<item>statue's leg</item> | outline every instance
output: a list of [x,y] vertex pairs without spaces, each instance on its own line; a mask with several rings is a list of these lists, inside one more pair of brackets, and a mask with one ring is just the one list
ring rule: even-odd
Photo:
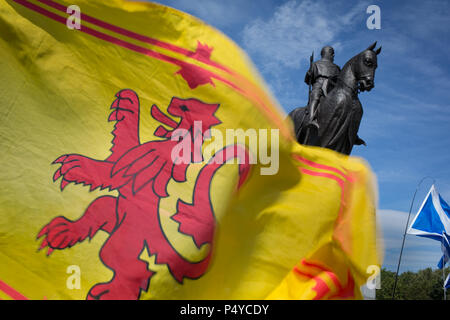
[[309,117],[307,125],[307,127],[312,128],[318,130],[319,127],[317,119],[317,109],[319,105],[320,99],[323,94],[320,83],[315,83],[312,90],[310,104],[308,105]]
[[326,98],[325,96],[320,96],[322,97],[319,97],[318,101],[315,107],[315,114],[314,121],[318,124],[317,127],[314,127],[309,130],[310,131],[309,138],[309,142],[308,144],[312,146],[320,146],[319,129],[321,125],[319,124],[320,110],[322,104]]

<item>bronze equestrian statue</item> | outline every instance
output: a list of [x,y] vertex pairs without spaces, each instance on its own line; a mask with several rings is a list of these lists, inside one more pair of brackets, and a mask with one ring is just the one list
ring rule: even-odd
[[377,56],[381,51],[381,47],[375,50],[376,42],[365,50],[352,58],[344,65],[337,78],[334,88],[329,91],[326,96],[321,96],[317,107],[316,114],[318,129],[310,125],[311,116],[307,107],[300,107],[293,110],[288,114],[294,123],[295,134],[298,142],[303,144],[328,148],[349,155],[354,145],[366,145],[364,141],[357,135],[363,112],[362,106],[358,98],[358,93],[364,91],[370,91],[374,86],[374,81],[375,71],[377,67]]

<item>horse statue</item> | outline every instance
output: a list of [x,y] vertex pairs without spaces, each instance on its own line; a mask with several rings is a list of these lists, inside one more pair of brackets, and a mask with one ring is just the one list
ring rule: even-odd
[[381,51],[381,47],[375,50],[376,42],[366,49],[349,60],[344,66],[339,74],[334,88],[321,98],[319,104],[317,112],[318,130],[307,125],[309,114],[308,108],[304,107],[298,107],[289,113],[289,117],[293,120],[296,138],[299,143],[314,146],[318,146],[328,148],[349,155],[354,145],[367,145],[357,134],[363,114],[363,109],[358,97],[359,92],[366,91],[370,91],[374,86],[374,81],[375,71],[377,67],[377,56]]

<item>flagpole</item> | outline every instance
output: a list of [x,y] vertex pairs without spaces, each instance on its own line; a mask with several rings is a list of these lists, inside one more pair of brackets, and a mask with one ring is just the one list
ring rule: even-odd
[[444,281],[444,300],[447,300],[446,295],[446,288],[445,284],[446,284],[447,277],[445,277],[445,265],[443,268],[443,274],[445,278]]
[[402,244],[398,263],[395,279],[394,286],[392,294],[392,301],[394,298],[397,284],[399,271],[401,262],[402,255],[404,247],[407,230],[409,223],[411,213],[415,198],[418,190],[423,181],[428,178],[433,179],[433,185],[435,181],[432,177],[427,176],[423,178],[422,179],[418,184],[412,199],[406,224],[405,229],[403,236]]
[[[446,300],[446,290],[445,283],[446,279],[445,272],[445,258],[446,254],[444,250],[443,262],[442,267],[443,287],[444,301]],[[442,242],[444,241],[445,237],[445,233],[443,230],[442,235]],[[442,243],[441,245],[443,245]]]

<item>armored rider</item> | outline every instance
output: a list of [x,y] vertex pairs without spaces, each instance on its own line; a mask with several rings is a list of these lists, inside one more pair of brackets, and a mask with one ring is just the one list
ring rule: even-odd
[[326,96],[329,91],[333,88],[341,68],[334,63],[334,49],[330,46],[324,46],[321,51],[321,59],[314,62],[311,65],[305,76],[305,83],[312,86],[312,90],[309,98],[308,109],[310,117],[309,121],[307,124],[308,127],[314,127],[318,130],[319,126],[317,120],[317,109],[319,105],[320,99],[322,96]]

